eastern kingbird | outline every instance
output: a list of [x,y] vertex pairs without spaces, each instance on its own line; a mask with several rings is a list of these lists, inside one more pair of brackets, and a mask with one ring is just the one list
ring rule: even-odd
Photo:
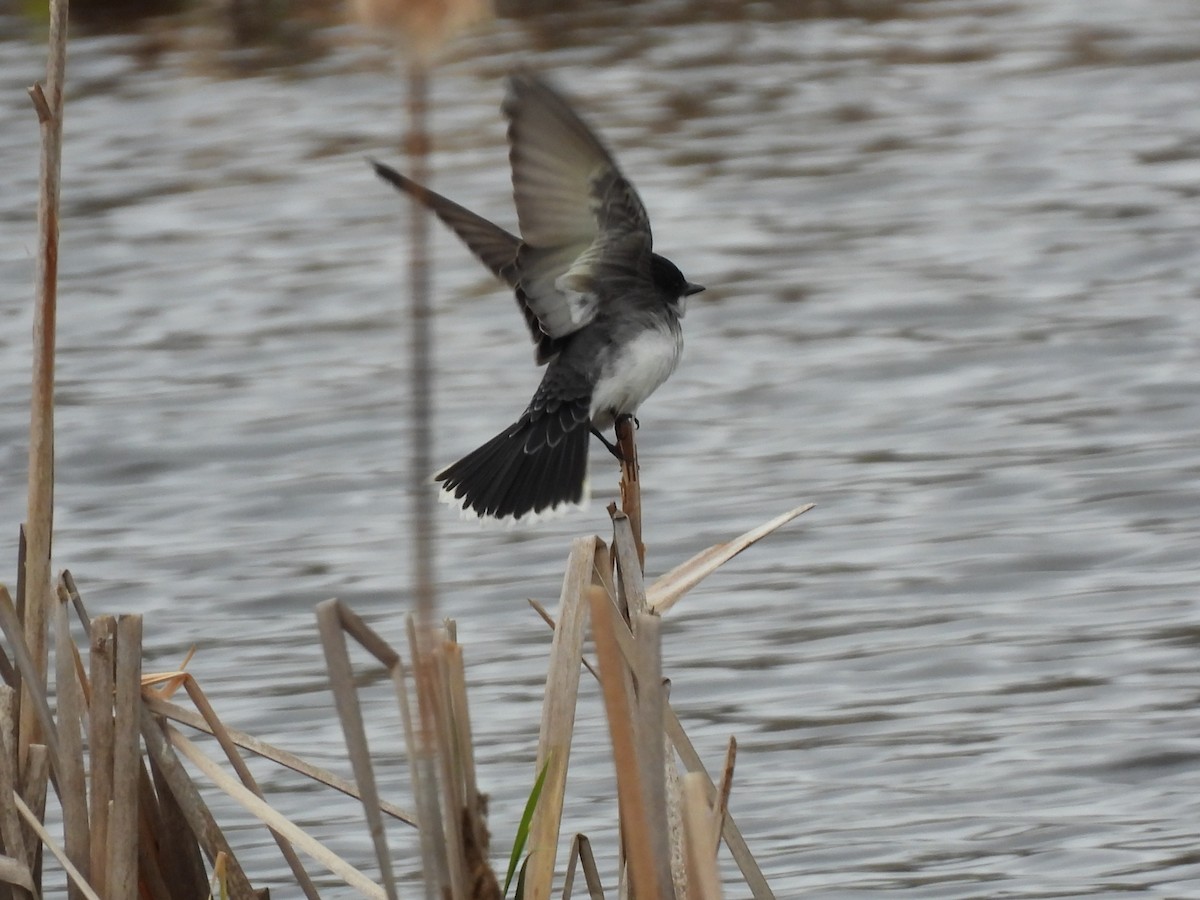
[[704,289],[686,280],[674,263],[652,252],[651,228],[643,204],[601,141],[558,93],[539,76],[523,71],[509,76],[502,110],[506,114],[519,237],[378,162],[372,162],[378,175],[434,212],[494,274],[513,288],[536,347],[536,363],[548,366],[532,401],[514,424],[435,476],[449,501],[482,517],[513,520],[585,501],[589,434],[595,434],[616,454],[602,432],[622,417],[634,415],[643,401],[673,373],[681,354],[685,298]]

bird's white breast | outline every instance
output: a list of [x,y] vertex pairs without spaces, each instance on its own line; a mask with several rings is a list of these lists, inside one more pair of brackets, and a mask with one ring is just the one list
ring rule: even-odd
[[677,331],[664,327],[644,331],[608,359],[594,388],[591,406],[591,418],[596,427],[603,429],[609,427],[617,415],[634,415],[644,400],[667,379],[677,366],[682,350],[682,341]]

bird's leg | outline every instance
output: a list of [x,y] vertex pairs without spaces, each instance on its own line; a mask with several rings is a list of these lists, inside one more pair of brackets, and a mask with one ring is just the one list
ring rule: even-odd
[[615,420],[615,424],[619,425],[623,421],[633,420],[632,421],[636,430],[640,430],[640,422],[636,417],[629,414],[619,414]]
[[592,434],[598,438],[615,458],[624,464],[625,460],[618,447],[610,441],[593,425],[590,429]]

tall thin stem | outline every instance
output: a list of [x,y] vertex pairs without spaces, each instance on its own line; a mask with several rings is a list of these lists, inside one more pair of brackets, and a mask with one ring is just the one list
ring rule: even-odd
[[[436,551],[435,496],[428,483],[432,463],[432,316],[430,300],[429,239],[429,218],[420,196],[414,195],[409,226],[410,266],[411,337],[410,350],[411,374],[410,388],[412,441],[409,482],[414,534],[412,542],[417,619],[422,632],[432,629],[436,613]],[[426,125],[428,82],[427,70],[417,57],[410,65],[408,103],[409,129],[406,145],[412,178],[420,186],[428,181],[429,138]]]
[[618,447],[622,455],[620,487],[621,509],[629,518],[638,553],[640,565],[643,570],[645,566],[645,549],[642,539],[642,528],[640,478],[635,436],[635,425],[631,417],[622,417],[616,422],[615,429]]
[[[43,685],[47,668],[47,621],[55,598],[51,583],[50,564],[53,517],[54,454],[54,367],[55,357],[63,91],[65,76],[68,0],[51,0],[48,61],[45,88],[35,84],[29,91],[39,119],[42,142],[38,211],[39,249],[33,329],[32,385],[25,565],[26,603],[24,613],[25,636]],[[23,763],[29,744],[38,740],[39,728],[27,688],[22,693],[19,739],[19,756]]]

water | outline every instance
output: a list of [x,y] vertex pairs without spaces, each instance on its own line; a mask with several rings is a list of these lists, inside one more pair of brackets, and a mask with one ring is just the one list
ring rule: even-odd
[[[824,14],[812,4],[706,4],[663,1],[500,18],[492,31],[456,42],[434,80],[437,186],[502,223],[513,223],[499,105],[502,73],[520,59],[550,70],[608,137],[651,212],[658,248],[710,289],[691,304],[683,366],[644,408],[640,436],[651,574],[802,501],[820,505],[713,577],[669,614],[665,649],[676,709],[713,768],[730,733],[741,740],[733,809],[779,896],[1035,897],[1200,894],[1197,705],[1200,365],[1195,239],[1200,230],[1200,21],[1187,1],[864,3],[864,18]],[[79,35],[71,46],[63,195],[56,562],[74,571],[92,612],[144,612],[149,670],[172,668],[197,643],[193,670],[228,721],[343,771],[341,738],[325,687],[312,604],[338,595],[400,646],[406,598],[404,203],[371,176],[364,155],[397,162],[403,90],[381,55],[339,29],[319,31],[304,62],[264,68],[158,25],[136,34]],[[473,711],[498,856],[504,856],[530,775],[548,637],[523,602],[530,594],[553,604],[571,536],[603,528],[616,473],[598,449],[591,512],[526,530],[481,530],[446,513],[440,521],[443,603],[467,647]],[[453,460],[517,416],[539,376],[511,300],[449,235],[437,236],[438,459]],[[0,101],[0,149],[5,167],[0,258],[0,558],[12,560],[23,502],[37,134],[25,96],[14,87]],[[568,828],[590,830],[609,854],[610,778],[594,685],[586,687]],[[271,774],[276,804],[371,871],[369,843],[355,807]],[[16,18],[0,18],[0,65],[10,86],[32,83],[45,65],[40,35]],[[385,790],[406,803],[393,704],[379,685],[367,697]],[[285,871],[264,833],[248,826],[233,836],[260,881],[287,895]],[[395,831],[402,870],[415,868],[408,835]]]

